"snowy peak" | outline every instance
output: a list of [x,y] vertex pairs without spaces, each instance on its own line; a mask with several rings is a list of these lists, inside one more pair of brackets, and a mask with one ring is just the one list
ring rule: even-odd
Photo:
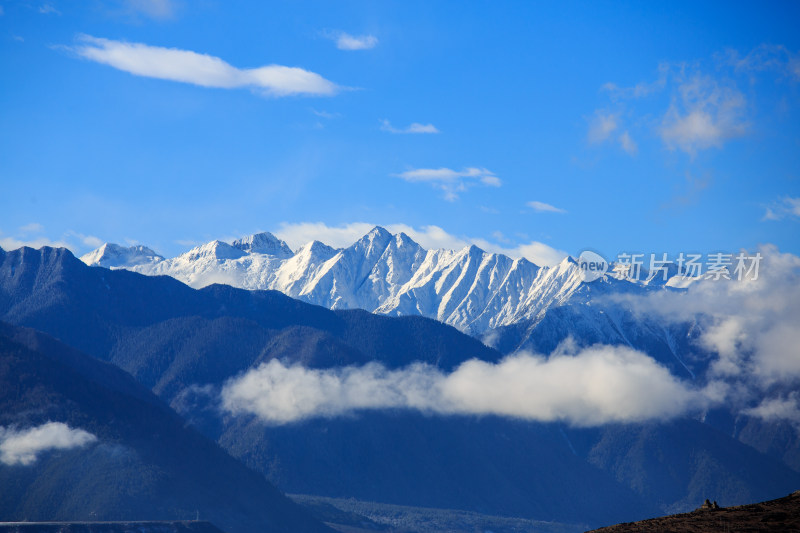
[[107,268],[131,268],[140,265],[145,265],[154,264],[164,260],[163,257],[147,247],[140,245],[125,247],[112,243],[106,243],[99,248],[79,258],[89,266],[99,266]]
[[229,259],[238,259],[247,253],[227,243],[219,240],[215,240],[192,249],[181,256],[180,257],[190,261],[206,258],[211,259],[218,259],[222,260]]
[[394,236],[386,230],[378,225],[369,232],[345,250],[351,250],[359,253],[363,253],[367,256],[379,256],[386,248]]
[[334,256],[337,252],[337,250],[319,241],[315,240],[307,243],[297,250],[295,256],[305,256],[324,257],[326,260]]
[[268,232],[263,232],[255,234],[233,241],[232,246],[247,253],[259,253],[284,258],[288,258],[294,255],[292,251],[286,243]]
[[236,240],[231,244],[217,240],[197,247],[177,257],[165,260],[144,247],[125,249],[109,245],[84,257],[89,264],[110,264],[150,275],[170,275],[198,289],[216,282],[252,290],[276,290],[300,300],[334,309],[358,308],[391,316],[420,315],[437,319],[470,334],[482,334],[489,330],[520,323],[537,324],[551,308],[574,304],[581,306],[596,295],[619,291],[655,290],[658,280],[650,280],[651,287],[611,278],[585,283],[575,259],[570,257],[551,267],[540,267],[523,258],[514,259],[502,254],[488,252],[473,244],[458,250],[427,250],[403,233],[393,234],[378,225],[347,248],[337,249],[313,240],[293,253],[287,244],[270,233],[260,233]]

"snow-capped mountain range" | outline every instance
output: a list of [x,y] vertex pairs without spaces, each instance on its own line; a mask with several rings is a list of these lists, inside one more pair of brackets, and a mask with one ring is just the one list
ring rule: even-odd
[[[584,282],[575,260],[569,257],[553,267],[540,267],[523,258],[516,259],[482,250],[474,245],[458,250],[426,250],[404,233],[392,234],[380,227],[376,227],[349,247],[338,250],[317,241],[308,242],[294,253],[287,244],[270,233],[260,233],[229,243],[216,240],[192,249],[174,258],[165,259],[143,245],[128,248],[107,244],[81,258],[86,264],[128,269],[147,275],[169,275],[197,289],[216,282],[241,288],[278,290],[292,297],[332,309],[358,308],[389,316],[420,315],[442,321],[472,335],[481,336],[503,327],[525,324],[527,329],[535,327],[551,309],[568,304],[590,314],[593,322],[609,308],[590,307],[599,294],[664,290],[664,282],[637,283],[611,277],[589,283]],[[604,314],[598,327],[605,327],[612,318]]]

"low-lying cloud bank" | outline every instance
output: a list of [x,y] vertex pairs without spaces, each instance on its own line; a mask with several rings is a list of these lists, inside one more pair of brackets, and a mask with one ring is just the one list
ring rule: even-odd
[[363,410],[408,409],[440,415],[497,415],[542,422],[561,421],[577,426],[662,420],[693,414],[722,404],[742,414],[770,421],[783,421],[800,426],[800,257],[780,252],[773,246],[763,246],[759,251],[763,257],[757,279],[696,281],[685,291],[655,291],[642,296],[618,295],[613,299],[646,317],[668,324],[694,323],[696,357],[708,357],[708,370],[692,382],[682,381],[646,354],[627,347],[598,345],[580,350],[568,341],[548,357],[525,353],[512,355],[495,364],[470,359],[448,375],[432,365],[417,364],[391,371],[378,364],[322,370],[285,365],[274,360],[227,382],[222,391],[222,407],[229,412],[253,414],[270,424],[282,424],[313,417],[336,417]]
[[21,430],[0,427],[0,462],[9,465],[28,465],[33,464],[41,453],[51,450],[61,450],[81,447],[96,441],[97,437],[89,432],[79,429],[73,429],[61,422],[48,422],[39,426]]
[[706,280],[692,284],[685,292],[658,292],[645,296],[618,296],[614,298],[641,314],[657,318],[667,324],[696,321],[700,326],[696,346],[711,357],[706,379],[710,382],[724,383],[729,389],[727,402],[745,414],[769,420],[784,420],[800,424],[800,406],[795,392],[800,384],[800,257],[787,253],[781,253],[775,246],[763,246],[758,250],[762,257],[757,280],[748,275],[741,280]]
[[279,361],[273,360],[229,381],[222,390],[223,409],[235,414],[254,414],[266,423],[283,424],[314,417],[335,417],[363,410],[386,409],[409,409],[432,414],[455,415],[497,415],[542,422],[563,421],[576,426],[592,426],[615,422],[638,422],[653,419],[669,419],[704,407],[717,400],[721,393],[713,389],[699,390],[671,375],[668,370],[643,353],[624,347],[596,346],[576,352],[569,343],[548,358],[530,354],[516,354],[494,364],[472,359],[448,374],[430,365],[416,364],[397,370],[388,370],[380,364],[320,370],[286,365]]

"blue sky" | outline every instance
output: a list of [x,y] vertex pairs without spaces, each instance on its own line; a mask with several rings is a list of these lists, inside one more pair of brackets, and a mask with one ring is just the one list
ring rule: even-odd
[[104,242],[143,243],[170,257],[198,243],[271,230],[295,246],[314,237],[339,247],[353,241],[373,223],[409,231],[422,245],[456,247],[468,242],[546,263],[563,251],[575,256],[588,247],[610,258],[621,252],[662,253],[736,251],[768,242],[796,255],[800,250],[800,7],[799,3],[698,3],[390,2],[159,0],[15,1],[0,1],[0,246],[62,244],[81,254]]

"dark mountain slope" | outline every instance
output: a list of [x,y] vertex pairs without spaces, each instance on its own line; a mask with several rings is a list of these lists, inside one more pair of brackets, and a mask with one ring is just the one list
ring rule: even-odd
[[242,531],[327,532],[326,528],[309,517],[262,478],[190,428],[170,409],[121,370],[79,353],[41,334],[0,323],[0,426],[22,430],[57,421],[96,435],[97,441],[81,448],[43,453],[32,465],[0,463],[0,517],[4,520],[170,520],[193,518],[197,512],[229,532]]
[[617,480],[630,487],[647,501],[655,504],[664,512],[678,512],[688,510],[707,497],[723,501],[728,505],[738,505],[761,498],[774,498],[800,487],[800,475],[789,469],[779,461],[735,440],[712,427],[694,420],[683,419],[666,423],[634,425],[611,425],[603,428],[566,431],[576,450],[592,464],[612,474]]
[[[224,381],[272,358],[319,368],[378,361],[392,368],[423,360],[447,370],[472,357],[495,361],[501,354],[448,326],[420,317],[389,318],[360,311],[333,312],[268,291],[248,291],[217,285],[197,291],[168,278],[147,277],[127,272],[88,267],[67,252],[45,248],[38,251],[23,249],[0,256],[0,315],[15,323],[37,325],[97,357],[117,363],[213,439],[286,490],[393,503],[432,505],[498,514],[511,513],[538,519],[582,520],[593,525],[658,513],[652,510],[685,503],[687,494],[674,491],[675,486],[698,491],[714,488],[718,482],[714,476],[698,476],[695,484],[662,485],[661,471],[670,464],[661,458],[665,443],[647,433],[647,426],[626,426],[631,436],[618,441],[620,453],[641,476],[620,475],[613,456],[603,461],[588,451],[603,443],[603,431],[586,432],[585,451],[573,453],[559,426],[490,418],[432,417],[406,412],[382,411],[332,419],[320,419],[271,428],[250,417],[226,415],[219,410],[219,391]],[[722,479],[742,479],[758,500],[771,484],[781,466],[765,468],[758,460],[744,460],[731,450],[740,445],[727,435],[717,440],[701,438],[707,427],[699,423],[661,437],[676,439],[676,449],[694,449],[689,445],[700,437],[694,472],[712,471]],[[638,448],[626,445],[630,442],[641,442]]]
[[692,512],[650,519],[638,522],[620,524],[596,530],[590,533],[636,533],[646,531],[680,533],[718,533],[741,532],[784,533],[800,531],[800,490],[785,497],[759,503],[729,507],[723,502],[724,507],[717,509],[698,509]]

